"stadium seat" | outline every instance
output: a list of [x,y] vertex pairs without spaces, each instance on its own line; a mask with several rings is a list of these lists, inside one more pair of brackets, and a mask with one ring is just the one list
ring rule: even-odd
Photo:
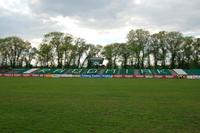
[[182,69],[173,69],[174,73],[175,71],[177,75],[187,75],[187,73]]
[[172,74],[169,69],[151,69],[152,73],[155,75],[172,75]]
[[113,75],[117,74],[117,69],[105,69],[104,73],[102,74],[109,75]]
[[140,69],[140,74],[143,75],[152,75],[154,73],[149,69]]
[[189,75],[200,75],[200,69],[185,69],[184,71]]
[[30,69],[24,72],[24,74],[29,74],[34,72],[38,70],[38,68],[32,68],[34,69]]
[[49,68],[42,68],[44,69],[39,69],[36,71],[32,73],[41,74],[63,74],[66,70],[65,69],[61,69]]
[[6,69],[0,69],[0,74],[7,74],[12,73],[12,70]]
[[15,68],[17,69],[13,69],[12,72],[14,74],[22,74],[30,69],[28,68]]
[[132,69],[121,69],[121,74],[124,75],[134,75],[134,70]]

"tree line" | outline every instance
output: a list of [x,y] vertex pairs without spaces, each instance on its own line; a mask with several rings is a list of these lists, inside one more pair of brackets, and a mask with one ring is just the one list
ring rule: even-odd
[[38,48],[32,47],[31,43],[20,38],[15,36],[0,38],[0,67],[10,67],[14,68],[19,67],[47,67],[70,68],[68,67],[79,68],[86,67],[90,58],[95,57],[104,58],[106,61],[105,67],[112,68],[122,67],[125,68],[129,67],[130,68],[181,68],[189,69],[190,68],[200,68],[200,38],[196,38],[191,36],[185,36],[179,32],[173,32],[161,31],[152,35],[148,30],[138,29],[136,30],[131,30],[127,35],[127,41],[124,43],[117,43],[109,44],[104,46],[100,45],[88,44],[85,39],[79,38],[75,38],[70,34],[59,32],[51,32],[44,35],[43,39]]

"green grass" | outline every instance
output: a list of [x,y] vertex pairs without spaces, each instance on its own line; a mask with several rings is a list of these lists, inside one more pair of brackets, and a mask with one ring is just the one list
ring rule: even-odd
[[0,132],[3,133],[200,133],[200,80],[181,80],[137,79],[80,79],[76,78],[72,79],[53,79],[31,78],[0,78]]

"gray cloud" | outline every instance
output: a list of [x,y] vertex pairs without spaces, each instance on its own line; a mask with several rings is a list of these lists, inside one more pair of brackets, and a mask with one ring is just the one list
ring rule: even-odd
[[11,36],[18,36],[22,37],[26,39],[30,39],[42,37],[44,33],[52,31],[59,28],[54,24],[56,23],[49,21],[44,21],[49,19],[48,18],[40,16],[35,16],[27,15],[16,13],[11,12],[7,11],[1,11],[0,9],[1,14],[0,15],[0,37]]
[[141,22],[137,19],[131,21],[130,17],[136,17],[148,22],[150,26],[155,27],[165,27],[163,28],[169,27],[170,30],[181,30],[179,31],[195,30],[200,27],[200,7],[199,9],[200,1],[198,0],[175,0],[177,1],[171,0],[128,0],[124,1],[120,0],[97,0],[99,1],[93,0],[56,0],[58,1],[52,0],[39,0],[37,4],[32,5],[34,11],[41,13],[51,14],[56,15],[71,16],[75,16],[81,21],[80,25],[85,26],[91,28],[96,28],[101,29],[103,28],[108,29],[121,27],[126,25],[127,21],[134,26],[138,26],[138,23],[141,23],[141,25],[146,22]]
[[198,0],[161,0],[128,0],[124,1],[120,0],[66,0],[33,0],[17,0],[26,3],[22,5],[31,10],[28,14],[23,14],[19,12],[13,12],[0,6],[0,36],[10,35],[14,34],[24,36],[28,38],[34,38],[41,37],[46,32],[57,30],[62,30],[62,25],[58,25],[56,21],[52,21],[51,18],[55,18],[58,16],[69,17],[78,20],[78,27],[99,31],[98,32],[104,31],[108,31],[114,29],[120,29],[124,27],[144,28],[156,30],[177,30],[184,33],[188,35],[199,36],[200,34],[200,7],[199,9],[200,1]]
[[147,3],[142,6],[140,6],[132,11],[133,12],[137,15],[146,19],[150,24],[159,28],[160,27],[165,27],[165,28],[169,27],[170,30],[178,30],[184,32],[190,30],[194,30],[196,31],[199,27],[200,29],[200,9],[198,5],[200,4],[200,1],[198,0],[193,0],[189,1],[185,0],[175,0],[177,1],[171,0],[166,0],[162,1],[158,0],[153,0],[156,2],[148,3]]
[[75,1],[67,0],[56,0],[58,1],[52,0],[41,0],[34,4],[31,4],[33,11],[39,13],[51,14],[52,16],[61,15],[66,16],[75,17],[81,21],[80,25],[85,26],[86,26],[94,28],[101,28],[103,27],[108,29],[111,28],[115,28],[121,26],[123,26],[125,22],[123,21],[125,20],[121,19],[120,13],[124,10],[126,10],[128,6],[129,8],[130,1],[113,0],[107,1],[109,0],[73,0]]

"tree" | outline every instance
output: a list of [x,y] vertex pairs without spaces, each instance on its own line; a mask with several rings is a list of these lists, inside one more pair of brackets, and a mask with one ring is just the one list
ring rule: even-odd
[[167,40],[167,36],[168,32],[164,31],[162,31],[158,33],[159,48],[160,46],[158,53],[160,54],[158,55],[161,61],[161,65],[163,69],[164,68],[166,67],[166,62],[168,50],[167,47],[168,45]]
[[[21,38],[17,37],[6,37],[3,43],[4,43],[4,46],[3,46],[6,51],[5,54],[7,54],[6,57],[7,57],[11,67],[13,67],[13,68],[18,66],[22,66],[22,61],[21,63],[19,62],[22,57],[24,51],[25,53],[26,51],[26,45],[27,45]],[[6,47],[8,48],[5,48]]]
[[112,67],[112,62],[113,52],[112,45],[107,45],[103,48],[102,55],[108,60],[107,67]]
[[44,35],[44,43],[50,44],[55,52],[56,53],[57,63],[57,67],[62,67],[62,63],[63,51],[62,46],[65,41],[65,34],[61,32],[51,32]]
[[117,67],[117,63],[116,62],[118,61],[116,61],[119,54],[118,55],[119,50],[118,52],[119,48],[119,44],[117,43],[113,43],[115,44],[110,44],[105,46],[103,49],[101,55],[102,53],[102,56],[106,58],[108,62],[107,65],[107,67],[115,67],[113,68]]
[[[138,29],[132,30],[127,34],[127,43],[115,43],[109,44],[105,46],[91,44],[87,44],[85,39],[79,38],[75,38],[71,35],[67,33],[57,32],[51,32],[44,35],[44,38],[38,49],[32,47],[30,42],[24,40],[19,37],[14,36],[2,38],[0,38],[0,67],[30,67],[38,64],[43,67],[78,67],[78,68],[87,66],[90,67],[90,61],[88,61],[90,58],[95,57],[105,58],[107,61],[107,67],[117,68],[120,63],[125,69],[129,64],[133,67],[140,68],[150,68],[153,63],[155,68],[169,68],[200,68],[200,38],[197,38],[188,36],[184,37],[181,32],[171,32],[161,31],[157,33],[151,35],[150,32],[142,29]],[[34,61],[35,63],[31,63]]]
[[37,53],[37,49],[35,47],[31,47],[33,48],[28,49],[25,56],[26,67],[32,67],[32,64],[31,63],[33,59],[36,59],[36,57],[35,57]]
[[146,31],[142,29],[137,29],[139,30],[132,30],[128,33],[127,37],[128,41],[128,43],[131,47],[132,51],[133,52],[131,53],[136,55],[137,63],[137,68],[142,68],[144,67],[145,57],[147,51],[146,46],[149,45],[150,41],[150,35],[149,31]]
[[77,51],[76,56],[77,54],[77,64],[76,62],[77,67],[80,67],[81,63],[81,58],[85,52],[86,51],[89,49],[89,45],[87,45],[85,40],[81,38],[77,38],[75,41],[76,51],[77,49],[76,53]]
[[180,50],[178,51],[177,52],[177,63],[179,68],[188,68],[186,69],[190,68],[191,63],[192,65],[192,61],[193,49],[194,51],[193,46],[193,37],[184,37],[183,43]]
[[170,57],[171,68],[175,68],[177,66],[176,61],[177,63],[177,54],[179,50],[181,50],[183,42],[184,42],[184,39],[182,34],[178,32],[170,32],[167,34],[168,50],[170,52],[171,58]]
[[31,67],[31,62],[34,57],[36,53],[36,51],[32,51],[33,49],[30,42],[26,41],[25,41],[24,45],[24,49],[22,53],[22,56],[19,62],[19,66],[22,67],[24,64],[25,66],[26,67]]
[[90,65],[88,60],[91,58],[96,57],[100,57],[100,53],[102,49],[102,47],[103,46],[99,45],[88,44],[88,50],[85,51],[85,56],[86,56],[83,61],[81,67],[85,67],[84,66],[86,63],[87,61],[87,66],[90,67],[91,65],[91,63]]
[[122,63],[121,63],[124,68],[128,68],[127,67],[128,60],[131,54],[131,50],[129,48],[130,45],[128,45],[125,43],[120,43],[119,46],[119,57],[123,58],[122,59]]
[[2,67],[10,65],[8,63],[8,56],[9,50],[7,46],[6,47],[5,39],[3,38],[1,39],[0,40],[0,50],[1,64]]
[[70,52],[71,52],[73,45],[72,47],[73,43],[73,39],[72,35],[68,34],[66,34],[64,38],[64,42],[62,46],[62,49],[64,53],[64,57],[63,55],[64,59],[64,66],[68,66],[68,68],[70,64],[69,61]]
[[39,49],[37,52],[38,56],[38,61],[39,61],[41,66],[44,67],[49,67],[51,63],[52,66],[52,58],[53,56],[52,45],[43,43],[44,44],[40,44]]
[[192,57],[193,55],[192,59],[193,57],[192,66],[194,68],[200,68],[200,38],[195,38],[197,39],[194,39],[193,46],[193,50],[192,50],[193,52]]

